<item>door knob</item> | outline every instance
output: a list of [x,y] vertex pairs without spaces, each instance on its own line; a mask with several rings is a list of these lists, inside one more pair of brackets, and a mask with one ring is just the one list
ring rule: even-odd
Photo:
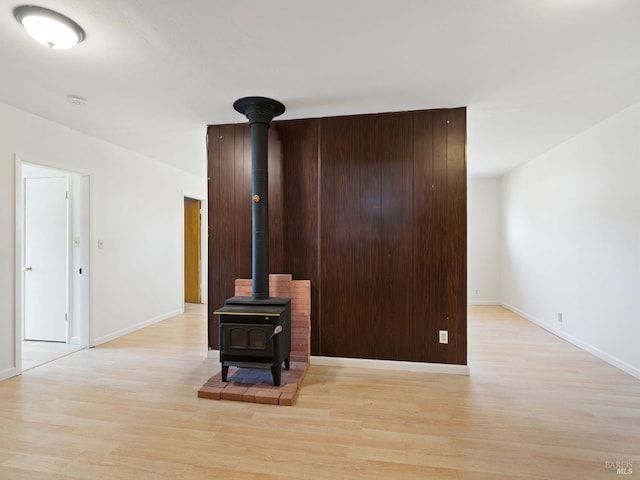
[[32,271],[32,267],[30,266],[26,266],[24,270],[27,272],[31,272]]

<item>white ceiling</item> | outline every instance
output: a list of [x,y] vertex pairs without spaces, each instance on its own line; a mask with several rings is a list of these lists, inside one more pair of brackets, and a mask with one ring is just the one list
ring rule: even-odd
[[[247,121],[232,109],[233,100],[248,95],[271,96],[288,107],[282,119],[468,106],[468,170],[470,176],[496,176],[538,155],[640,99],[640,0],[333,0],[37,0],[39,5],[57,10],[78,22],[86,31],[87,39],[71,50],[51,50],[34,42],[11,15],[19,0],[0,0],[0,101],[200,175],[205,173],[205,125]],[[84,106],[72,105],[65,100],[69,93],[88,98]]]

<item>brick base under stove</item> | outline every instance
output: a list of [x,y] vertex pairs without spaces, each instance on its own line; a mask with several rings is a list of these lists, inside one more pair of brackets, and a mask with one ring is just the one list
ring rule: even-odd
[[270,369],[253,369],[229,367],[228,382],[221,382],[221,372],[209,379],[198,392],[198,397],[203,398],[221,400],[230,400],[247,402],[290,406],[294,404],[305,374],[308,368],[308,363],[291,362],[290,370],[283,370],[281,385],[277,387],[273,386],[272,378]]
[[[292,341],[290,359],[290,370],[282,370],[281,386],[274,387],[270,368],[246,368],[230,367],[226,382],[222,382],[220,372],[208,380],[198,392],[198,397],[219,400],[228,400],[279,405],[294,405],[309,364],[310,340],[311,289],[309,280],[292,280],[291,275],[275,274],[270,276],[270,297],[278,297],[291,298]],[[235,296],[251,296],[251,279],[236,279],[235,284]]]

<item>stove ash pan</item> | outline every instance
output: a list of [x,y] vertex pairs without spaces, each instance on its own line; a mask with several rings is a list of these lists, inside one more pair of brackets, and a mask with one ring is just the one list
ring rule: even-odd
[[222,365],[222,381],[227,381],[229,366],[256,368],[271,368],[274,386],[279,386],[281,382],[282,363],[287,371],[289,369],[291,344],[291,306],[289,298],[273,298],[258,300],[248,297],[232,297],[226,301],[224,306],[215,312],[219,316],[220,336],[220,361]]

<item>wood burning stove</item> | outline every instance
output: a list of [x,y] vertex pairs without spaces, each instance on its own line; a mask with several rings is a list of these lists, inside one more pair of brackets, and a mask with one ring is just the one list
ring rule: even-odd
[[281,374],[283,361],[285,369],[289,369],[289,359],[291,347],[291,313],[290,298],[271,298],[264,300],[256,300],[246,297],[233,297],[225,301],[225,305],[216,312],[220,320],[220,360],[222,364],[222,381],[227,381],[228,370],[230,365],[242,367],[270,367],[274,385],[279,386],[281,382]]
[[269,298],[269,236],[268,213],[268,132],[272,119],[285,111],[284,105],[274,100],[262,97],[245,97],[234,102],[234,108],[247,117],[251,130],[252,176],[252,297],[233,297],[225,301],[225,305],[215,312],[219,317],[220,360],[222,365],[222,381],[227,381],[229,366],[250,367],[271,367],[274,386],[280,386],[282,363],[288,370],[291,345],[291,313],[290,298]]

